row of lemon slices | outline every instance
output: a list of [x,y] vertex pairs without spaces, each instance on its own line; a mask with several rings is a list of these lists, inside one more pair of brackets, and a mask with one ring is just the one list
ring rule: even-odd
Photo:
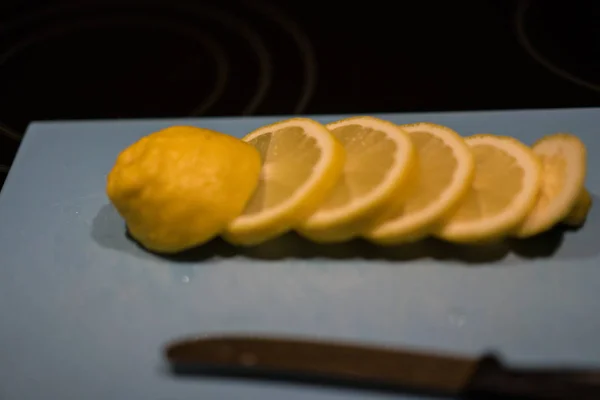
[[263,165],[258,186],[241,216],[234,219],[223,236],[232,243],[239,245],[255,245],[294,229],[311,240],[325,243],[345,241],[357,237],[363,237],[376,243],[387,245],[406,243],[431,235],[457,243],[485,242],[509,236],[529,237],[547,230],[562,221],[576,226],[582,223],[591,205],[591,199],[584,187],[586,168],[586,148],[577,137],[567,134],[548,135],[530,147],[511,137],[483,134],[464,138],[449,128],[431,123],[419,123],[399,126],[374,117],[355,117],[323,125],[311,119],[295,118],[263,127],[247,135],[243,140],[256,148],[262,156]]

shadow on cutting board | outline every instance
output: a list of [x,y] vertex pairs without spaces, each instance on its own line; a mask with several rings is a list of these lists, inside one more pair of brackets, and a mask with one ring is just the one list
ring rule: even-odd
[[[511,239],[498,243],[482,245],[457,245],[434,239],[428,239],[415,243],[390,247],[377,246],[361,239],[338,244],[322,245],[311,242],[294,233],[291,233],[257,246],[247,248],[234,246],[219,238],[196,248],[174,255],[153,254],[142,248],[126,231],[124,223],[112,205],[108,204],[101,208],[93,222],[92,229],[92,238],[103,247],[125,252],[143,258],[157,256],[176,262],[200,262],[216,258],[244,257],[259,260],[308,259],[322,258],[343,260],[354,259],[372,260],[407,261],[422,259],[457,261],[469,264],[487,264],[501,261],[510,254],[526,259],[547,258],[562,260],[591,258],[600,254],[600,248],[597,244],[597,238],[600,234],[600,214],[596,207],[592,208],[584,229],[574,231],[560,226],[533,238],[522,240]],[[594,202],[598,205],[599,198],[594,195]]]

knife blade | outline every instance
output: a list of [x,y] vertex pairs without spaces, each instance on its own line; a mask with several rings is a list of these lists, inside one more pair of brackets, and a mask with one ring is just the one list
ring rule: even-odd
[[599,371],[577,370],[556,370],[510,369],[500,363],[497,358],[491,355],[475,358],[449,354],[437,354],[412,350],[369,346],[346,342],[336,342],[304,338],[226,335],[185,339],[168,344],[165,349],[165,355],[175,373],[187,375],[217,375],[286,380],[295,382],[343,385],[401,391],[447,397],[453,396],[478,398],[554,400],[573,399],[583,400],[600,399],[600,375]]

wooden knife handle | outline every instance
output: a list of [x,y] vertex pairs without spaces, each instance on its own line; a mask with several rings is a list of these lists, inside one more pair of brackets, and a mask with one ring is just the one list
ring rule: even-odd
[[483,359],[469,386],[466,390],[466,398],[471,399],[487,399],[558,400],[600,400],[600,375],[593,373],[553,370],[525,370],[511,369],[504,366],[493,355]]

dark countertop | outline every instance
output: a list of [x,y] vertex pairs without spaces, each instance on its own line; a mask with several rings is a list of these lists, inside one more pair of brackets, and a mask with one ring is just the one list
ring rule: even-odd
[[203,1],[163,0],[151,3],[142,1],[53,1],[5,0],[0,17],[0,124],[0,164],[9,165],[19,145],[13,137],[22,133],[31,120],[162,117],[180,116],[357,113],[599,106],[600,29],[593,23],[599,15],[600,7],[590,0],[563,2],[484,0],[400,2],[339,3],[345,7],[308,6],[304,1],[247,0]]

